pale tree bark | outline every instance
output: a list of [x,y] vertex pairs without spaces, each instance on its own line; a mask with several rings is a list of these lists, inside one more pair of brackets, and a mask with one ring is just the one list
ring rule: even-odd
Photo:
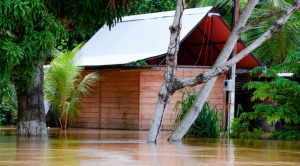
[[166,70],[164,74],[164,78],[163,83],[158,94],[158,100],[156,105],[156,109],[153,118],[149,133],[147,142],[152,143],[157,141],[159,132],[161,128],[166,110],[171,97],[175,91],[172,91],[172,89],[174,81],[177,68],[177,55],[179,48],[181,24],[181,20],[182,21],[181,17],[185,8],[187,7],[187,5],[184,0],[178,0],[177,3],[177,9],[175,13],[173,24],[169,27],[171,33],[170,38],[170,42],[168,47],[166,63],[167,65]]
[[[187,86],[194,86],[198,84],[205,83],[200,91],[196,100],[191,109],[175,131],[174,132],[169,139],[169,141],[177,141],[181,140],[200,112],[202,107],[210,92],[218,76],[228,69],[268,39],[272,37],[286,22],[295,11],[299,9],[299,0],[295,0],[295,2],[291,7],[263,16],[257,20],[250,22],[248,26],[245,26],[247,21],[251,14],[253,9],[258,2],[258,0],[249,1],[227,41],[224,47],[214,65],[210,71],[198,75],[192,78],[184,79],[179,79],[175,77],[177,66],[177,55],[179,44],[178,46],[181,23],[181,16],[186,5],[183,0],[178,0],[176,13],[174,19],[173,25],[170,27],[171,33],[170,43],[168,51],[166,72],[165,72],[163,84],[159,93],[159,97],[149,133],[148,142],[156,142],[163,120],[164,115],[171,97],[174,92]],[[255,25],[269,18],[282,13],[282,17],[264,34],[250,45],[229,61],[227,61],[241,33],[245,32]]]
[[32,78],[32,88],[26,93],[20,93],[16,96],[18,96],[18,114],[17,133],[18,135],[27,136],[43,136],[47,135],[45,119],[44,97],[43,88],[43,63],[40,63],[37,67],[37,72]]
[[[228,112],[227,116],[228,122],[229,132],[231,132],[231,126],[233,121],[235,110],[235,89],[234,87],[230,92],[229,90],[228,99]],[[233,13],[232,22],[232,28],[234,27],[237,21],[239,14],[240,4],[239,6],[240,2],[239,0],[234,0],[234,9],[232,15]],[[233,86],[235,87],[236,83],[236,64],[235,64],[230,68],[229,73],[229,79],[233,82]],[[231,57],[233,57],[236,55],[237,51],[237,44],[236,44],[232,52]]]
[[[207,82],[203,86],[198,94],[197,98],[192,107],[176,129],[175,130],[169,139],[169,141],[177,141],[181,140],[187,131],[193,123],[197,117],[200,112],[203,105],[209,93],[212,88],[217,76],[226,71],[233,65],[240,61],[244,57],[252,51],[258,47],[264,42],[274,36],[287,21],[291,16],[295,12],[300,9],[300,0],[295,0],[295,3],[291,6],[285,9],[280,19],[276,21],[272,27],[257,39],[251,44],[238,54],[234,57],[227,61],[229,55],[233,48],[228,44],[229,40],[224,47],[211,71],[205,73],[193,78],[199,80],[194,80],[188,79],[187,82]],[[255,1],[248,1],[247,7],[245,9],[236,26],[230,36],[229,39],[233,36],[235,42],[231,44],[237,43],[234,36],[238,36],[245,31],[244,27],[243,20],[247,21],[249,17],[243,17],[251,13],[254,7],[258,1],[254,0]],[[181,82],[181,84],[187,85],[189,84]],[[249,29],[249,26],[246,27]]]

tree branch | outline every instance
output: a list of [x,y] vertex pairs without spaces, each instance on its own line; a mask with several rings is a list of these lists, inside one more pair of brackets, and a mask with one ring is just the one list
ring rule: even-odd
[[247,31],[252,28],[253,28],[253,26],[258,24],[266,20],[267,19],[268,19],[277,15],[283,13],[288,9],[286,8],[284,9],[278,10],[272,13],[266,14],[255,20],[250,22],[247,26],[240,29],[239,32],[241,34]]
[[285,11],[281,18],[276,21],[272,27],[271,27],[263,34],[251,44],[238,54],[231,59],[224,63],[220,65],[218,65],[214,68],[208,72],[202,73],[194,77],[185,79],[180,79],[176,78],[174,85],[172,90],[175,91],[179,89],[181,89],[187,86],[196,86],[197,84],[201,84],[206,82],[214,77],[216,77],[220,75],[224,72],[230,69],[230,67],[237,63],[251,52],[258,47],[264,42],[269,39],[277,33],[288,20],[294,12],[300,8],[300,0],[296,0],[294,4],[283,11]]
[[227,61],[232,51],[235,46],[238,39],[240,35],[238,32],[240,28],[244,27],[252,12],[252,11],[258,2],[258,0],[251,0],[253,1],[248,1],[248,3],[244,9],[236,25],[233,29],[231,33],[220,54],[215,62],[215,65],[211,68],[214,68],[216,65],[221,64]]
[[[254,8],[258,2],[258,0],[251,0],[253,1],[249,1],[247,5],[244,9],[241,16],[228,39],[220,54],[215,63],[215,64],[212,69],[218,71],[218,70],[215,65],[219,65],[226,62],[228,59],[239,37],[239,35],[238,30],[243,27],[244,27]],[[173,83],[174,81],[173,87],[171,87],[171,91],[174,92],[179,89],[181,89],[187,86],[193,86],[209,81],[208,76],[204,73],[201,74],[192,78],[184,79],[173,78]],[[222,71],[220,71],[219,75],[220,75]]]

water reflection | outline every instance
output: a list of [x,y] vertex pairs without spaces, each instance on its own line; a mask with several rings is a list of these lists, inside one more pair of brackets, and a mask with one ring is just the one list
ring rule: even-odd
[[73,166],[90,165],[152,165],[156,166],[163,165],[260,165],[300,165],[300,143],[291,141],[243,140],[217,139],[185,139],[181,142],[171,143],[164,141],[168,138],[162,133],[159,137],[161,140],[156,144],[146,144],[147,131],[102,130],[86,130],[74,129],[66,131],[62,131],[54,129],[48,131],[48,137],[44,138],[16,138],[14,129],[0,129],[0,165],[71,165]]

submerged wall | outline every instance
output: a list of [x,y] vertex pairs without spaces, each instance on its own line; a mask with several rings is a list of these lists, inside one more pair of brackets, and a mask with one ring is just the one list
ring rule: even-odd
[[[75,122],[69,124],[69,127],[90,128],[115,129],[121,129],[146,130],[150,128],[151,122],[156,106],[158,92],[162,84],[164,70],[163,68],[158,71],[151,70],[149,71],[143,71],[133,70],[129,71],[111,70],[103,70],[102,73],[103,78],[96,83],[93,87],[93,90],[90,95],[84,98],[82,102],[82,106],[80,110],[80,118]],[[223,80],[226,78],[225,75],[220,75],[208,99],[211,100],[213,106],[217,105],[219,109],[225,110],[225,94],[223,90]],[[175,118],[174,107],[177,100],[181,98],[182,94],[181,92],[176,92],[173,96],[169,105],[165,117],[162,130],[167,130],[171,128]],[[184,78],[194,76],[209,69],[183,68],[178,68],[177,73],[177,77]],[[85,71],[84,74],[88,74],[94,71]],[[196,86],[196,89],[199,90],[201,86]]]
[[[140,81],[140,94],[141,98],[140,109],[141,109],[140,114],[141,119],[140,120],[140,129],[145,130],[150,128],[152,118],[155,110],[157,99],[157,95],[160,88],[162,84],[164,69],[158,71],[145,71],[141,72]],[[217,106],[220,110],[224,111],[226,102],[225,94],[223,90],[223,80],[226,78],[224,74],[218,77],[218,78],[208,98],[211,102],[213,106]],[[171,128],[173,124],[176,117],[173,110],[174,110],[175,104],[182,96],[182,92],[178,91],[172,96],[169,106],[168,104],[168,111],[166,112],[162,128],[163,130],[167,130]],[[178,68],[177,73],[176,71],[176,76],[180,78],[187,78],[195,76],[200,73],[207,71],[209,69],[189,68]],[[202,86],[198,84],[195,88],[198,92]]]
[[[121,72],[118,70],[115,71],[113,70],[108,71],[104,70],[101,74],[101,79],[94,85],[93,90],[90,95],[84,98],[82,102],[82,107],[80,110],[80,117],[75,123],[71,123],[68,127],[93,128],[116,129],[139,129],[139,78],[140,72]],[[84,74],[87,74],[93,71],[85,71]]]

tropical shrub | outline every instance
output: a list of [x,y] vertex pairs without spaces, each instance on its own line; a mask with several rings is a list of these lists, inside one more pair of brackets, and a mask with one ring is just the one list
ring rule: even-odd
[[[300,140],[299,127],[298,127],[300,120],[300,105],[298,104],[300,101],[300,93],[299,76],[300,63],[299,65],[300,57],[300,52],[291,52],[287,57],[284,63],[276,65],[269,69],[262,67],[258,67],[252,70],[250,74],[255,74],[260,73],[259,77],[268,79],[270,81],[260,81],[250,82],[245,85],[244,88],[250,90],[254,90],[252,98],[251,97],[252,102],[256,102],[254,106],[253,105],[254,111],[253,112],[245,113],[241,114],[241,118],[236,118],[232,126],[232,131],[231,136],[237,138],[241,137],[243,138],[250,137],[251,139],[252,135],[248,136],[249,131],[256,132],[258,135],[261,131],[257,129],[250,125],[250,121],[255,119],[257,120],[261,119],[265,119],[267,123],[276,122],[282,120],[285,124],[284,128],[278,132],[274,132],[270,135],[269,139],[289,140]],[[286,78],[279,75],[279,74],[284,72],[288,72],[293,73],[292,77],[288,77]]]
[[231,122],[231,127],[229,131],[228,129],[226,134],[230,136],[230,138],[247,139],[257,139],[261,138],[262,134],[264,133],[263,129],[259,128],[254,128],[256,127],[252,126],[249,118],[247,113],[242,113],[240,117],[236,118],[234,118],[232,124]]
[[[208,100],[204,105],[201,112],[199,114],[197,118],[186,134],[185,137],[201,138],[207,137],[205,138],[217,138],[219,137],[222,130],[223,129],[221,125],[223,120],[223,116],[216,107],[212,108],[211,104]],[[175,108],[174,110],[176,114],[176,118],[173,126],[170,133],[167,134],[169,134],[173,132],[187,113],[188,111],[191,107],[197,96],[197,94],[194,88],[188,88],[190,89],[185,89],[182,91],[182,98],[176,102]],[[221,118],[221,122],[219,122],[219,118]]]
[[7,126],[16,124],[17,114],[17,110],[18,108],[17,103],[17,99],[14,85],[10,83],[7,85],[9,85],[4,92],[2,100],[0,103],[0,125],[3,126]]
[[81,103],[80,101],[83,95],[87,95],[92,89],[90,87],[99,77],[99,73],[97,72],[89,74],[84,77],[82,77],[81,73],[83,68],[75,65],[75,56],[79,49],[80,45],[71,51],[67,51],[56,57],[50,64],[50,68],[46,69],[44,78],[45,82],[44,87],[45,99],[49,101],[51,105],[51,110],[58,118],[61,128],[66,129],[69,120],[74,122],[79,116],[79,107]]
[[[300,123],[300,84],[295,80],[299,79],[299,75],[300,63],[299,65],[300,57],[300,53],[290,53],[287,59],[284,63],[275,66],[270,69],[266,69],[262,67],[259,67],[252,70],[252,73],[256,73],[261,72],[260,77],[270,78],[272,80],[268,82],[259,81],[247,83],[244,88],[251,89],[255,89],[255,90],[251,99],[254,102],[258,100],[263,102],[258,103],[254,105],[254,112],[248,114],[250,119],[258,118],[266,118],[267,122],[270,123],[273,121],[278,121],[282,119],[287,123],[292,122],[296,124]],[[295,74],[290,78],[285,78],[278,75],[278,74],[283,72],[290,72]]]
[[295,126],[285,125],[282,130],[276,132],[272,132],[270,136],[269,135],[268,139],[279,140],[295,140],[300,141],[300,126]]
[[187,132],[185,136],[185,137],[202,138],[219,138],[220,136],[220,132],[224,130],[223,129],[221,125],[219,125],[218,120],[219,122],[218,118],[222,118],[223,120],[223,114],[220,113],[217,107],[213,107],[212,109],[211,103],[208,101],[204,103],[202,110],[199,114],[193,125],[191,127]]

